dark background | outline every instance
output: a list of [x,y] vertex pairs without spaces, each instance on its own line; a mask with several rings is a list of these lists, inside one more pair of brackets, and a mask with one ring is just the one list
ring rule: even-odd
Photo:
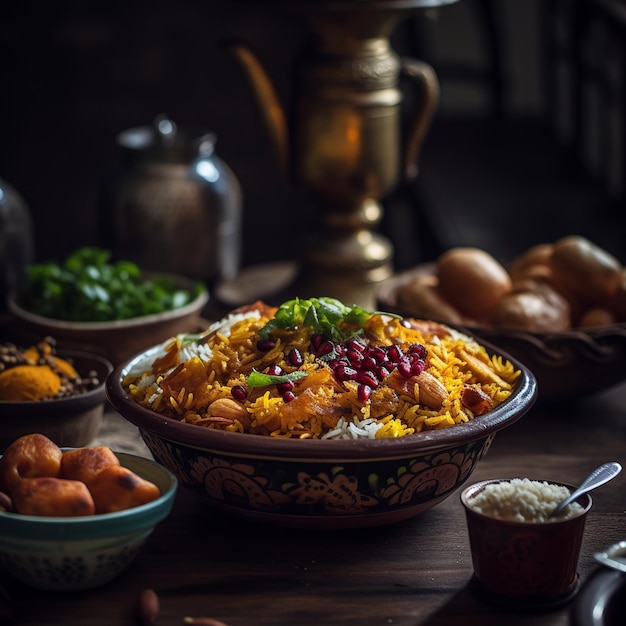
[[[20,191],[34,218],[37,259],[59,259],[78,246],[99,242],[98,215],[103,182],[119,161],[115,138],[124,129],[149,124],[157,114],[165,113],[181,126],[213,129],[218,136],[217,153],[231,166],[242,184],[244,196],[243,266],[297,256],[300,198],[280,174],[259,112],[243,71],[220,43],[232,37],[244,41],[257,52],[288,107],[295,56],[307,33],[299,19],[272,9],[271,4],[188,0],[129,2],[112,0],[83,3],[69,1],[4,3],[1,13],[0,68],[2,84],[0,142],[0,176]],[[380,229],[395,241],[397,270],[431,259],[451,245],[477,245],[506,260],[534,244],[576,232],[588,236],[626,262],[623,220],[623,65],[611,66],[606,59],[622,63],[624,58],[606,46],[607,32],[623,42],[623,32],[597,17],[604,31],[597,35],[589,18],[583,34],[575,11],[598,3],[531,0],[462,0],[458,4],[422,12],[401,24],[392,41],[399,54],[426,59],[435,67],[442,85],[442,102],[420,158],[420,181],[385,198],[386,213]],[[584,51],[587,66],[580,65]]]

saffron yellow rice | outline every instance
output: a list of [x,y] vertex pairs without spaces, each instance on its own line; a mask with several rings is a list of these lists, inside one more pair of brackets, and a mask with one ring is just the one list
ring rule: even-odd
[[[474,340],[441,325],[415,320],[410,323],[386,314],[372,314],[357,332],[375,346],[422,344],[425,349],[424,372],[442,386],[441,402],[424,402],[426,390],[410,378],[402,390],[393,389],[383,379],[370,398],[360,397],[356,381],[338,381],[331,367],[313,352],[311,345],[315,329],[304,325],[289,330],[274,330],[270,349],[259,350],[259,333],[272,318],[274,309],[253,307],[249,310],[232,314],[210,326],[205,333],[194,337],[178,336],[163,344],[157,358],[137,362],[122,382],[130,395],[140,404],[166,417],[202,427],[274,437],[328,439],[401,437],[429,430],[453,427],[476,417],[476,408],[466,397],[480,398],[480,411],[492,410],[510,396],[520,372],[508,361],[498,356],[490,356],[486,349]],[[300,377],[291,381],[292,391],[288,399],[278,384],[249,387],[251,372],[266,373],[277,369],[287,373],[297,372]],[[288,356],[295,347],[302,356],[302,363],[294,366]]]

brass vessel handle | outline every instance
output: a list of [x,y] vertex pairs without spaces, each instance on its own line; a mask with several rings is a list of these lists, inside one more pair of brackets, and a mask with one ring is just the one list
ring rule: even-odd
[[418,171],[418,159],[423,142],[431,124],[439,103],[440,93],[439,81],[434,70],[428,63],[408,58],[401,58],[401,72],[416,82],[419,90],[419,104],[412,121],[405,150],[404,175],[409,180],[416,178]]
[[246,73],[248,79],[252,86],[262,113],[267,128],[270,134],[281,171],[287,176],[289,168],[289,134],[286,116],[274,86],[260,62],[248,47],[235,41],[228,41],[223,44],[239,62]]

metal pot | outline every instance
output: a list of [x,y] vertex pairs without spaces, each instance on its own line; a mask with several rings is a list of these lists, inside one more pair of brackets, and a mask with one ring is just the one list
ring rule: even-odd
[[211,132],[194,134],[179,130],[173,121],[160,115],[151,126],[128,129],[118,135],[117,141],[122,153],[121,170],[107,186],[102,217],[104,235],[116,258],[135,261],[142,269],[175,273],[202,280],[208,284],[236,276],[240,265],[242,196],[239,182],[231,169],[215,152],[216,135]]

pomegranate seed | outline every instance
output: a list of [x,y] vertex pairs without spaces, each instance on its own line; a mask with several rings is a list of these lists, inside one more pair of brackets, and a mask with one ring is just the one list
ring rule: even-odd
[[345,364],[340,364],[334,371],[335,377],[341,382],[351,380],[355,380],[357,377],[357,370]]
[[403,377],[408,378],[411,376],[412,362],[405,356],[398,362],[397,367],[398,371]]
[[316,333],[311,336],[310,342],[314,352],[317,352],[325,340],[324,335],[320,333]]
[[295,399],[295,394],[291,391],[286,391],[282,396],[284,402],[286,403],[290,402]]
[[383,364],[376,369],[376,373],[378,380],[382,380],[388,376],[392,370],[387,368]]
[[361,364],[361,368],[367,370],[373,370],[376,368],[377,364],[376,360],[370,356],[366,356],[363,360]]
[[274,348],[276,343],[270,340],[259,340],[257,343],[257,348],[262,352],[267,352]]
[[380,347],[376,347],[371,349],[368,353],[368,357],[375,361],[378,364],[382,363],[386,358],[386,352]]
[[285,381],[284,383],[280,383],[277,385],[277,389],[279,393],[283,394],[294,389],[294,383],[291,381]]
[[234,385],[231,390],[231,394],[236,401],[244,402],[247,398],[247,392],[246,388],[242,385]]
[[354,366],[358,366],[362,362],[364,358],[363,353],[357,350],[351,348],[346,351],[346,356],[350,362]]
[[332,352],[334,348],[334,344],[330,341],[324,341],[320,346],[317,352],[317,355],[321,357],[326,355]]
[[303,356],[298,348],[292,348],[288,354],[287,358],[290,364],[295,367],[300,367],[303,363]]
[[420,375],[424,370],[425,366],[424,362],[420,360],[416,360],[412,365],[411,368],[411,375],[416,376]]
[[403,356],[403,352],[399,346],[394,344],[388,348],[387,356],[392,363],[398,363]]
[[283,371],[281,367],[275,364],[269,367],[267,371],[267,374],[271,376],[279,376],[283,374]]
[[353,339],[348,339],[346,342],[346,346],[348,350],[352,349],[362,353],[365,351],[366,347],[363,343],[356,339],[352,338]]
[[357,397],[358,401],[362,403],[366,403],[370,398],[372,394],[372,388],[366,384],[360,384],[357,389]]
[[391,362],[391,361],[387,359],[380,363],[378,367],[382,367],[386,369],[390,372],[395,368],[395,363]]
[[380,384],[377,378],[373,372],[365,370],[362,370],[357,373],[356,381],[360,383],[368,386],[372,388],[375,388]]
[[419,344],[412,344],[409,348],[409,352],[413,354],[417,354],[420,358],[424,359],[427,355],[427,353],[426,349],[423,345]]

